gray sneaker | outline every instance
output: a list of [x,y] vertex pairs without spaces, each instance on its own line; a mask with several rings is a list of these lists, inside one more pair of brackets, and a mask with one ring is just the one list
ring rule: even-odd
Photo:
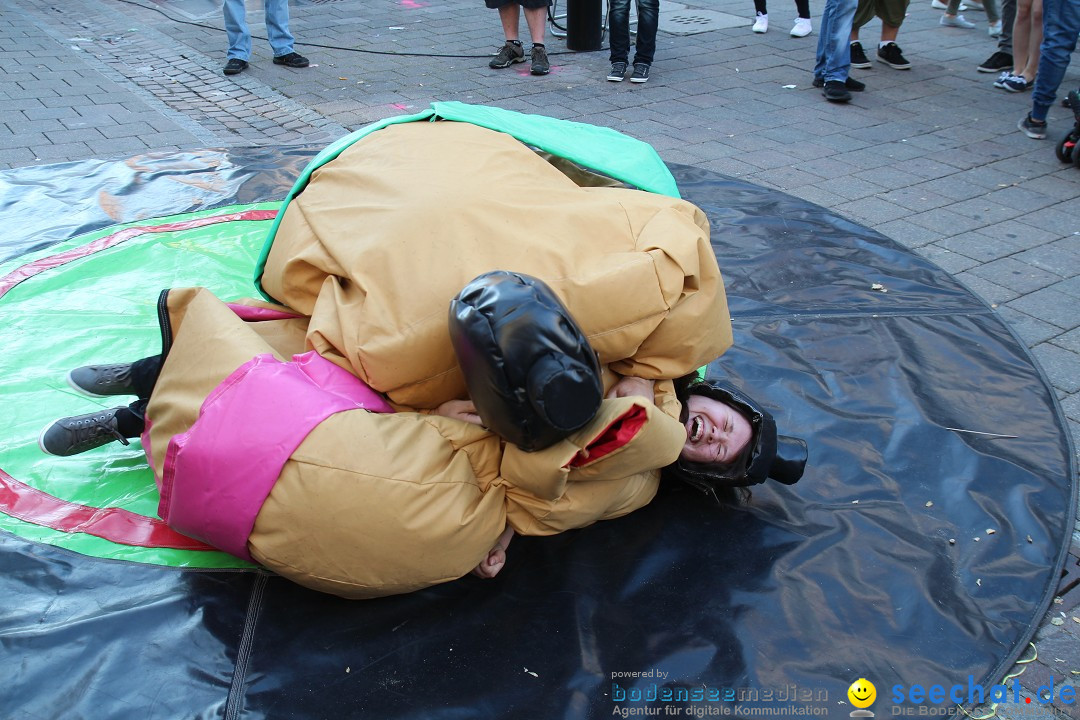
[[630,79],[630,83],[643,83],[648,82],[650,70],[650,65],[643,63],[634,63],[633,70]]
[[514,42],[507,40],[496,55],[489,63],[489,67],[493,69],[500,69],[508,67],[512,64],[524,62],[525,58],[524,54],[524,50],[520,42]]
[[625,79],[625,75],[627,70],[627,62],[614,62],[611,64],[611,68],[606,78],[607,80],[613,82],[621,82]]
[[120,364],[84,366],[71,370],[67,376],[67,382],[74,389],[86,395],[93,397],[103,397],[121,395],[137,395],[132,385],[131,371],[132,367],[131,363]]
[[65,457],[74,455],[117,441],[129,446],[128,440],[119,432],[116,414],[124,407],[119,407],[106,410],[101,410],[83,415],[63,418],[49,425],[39,434],[38,445],[43,452],[51,455]]
[[531,50],[531,75],[544,75],[549,73],[550,69],[550,65],[546,51],[546,47],[542,44],[533,44]]

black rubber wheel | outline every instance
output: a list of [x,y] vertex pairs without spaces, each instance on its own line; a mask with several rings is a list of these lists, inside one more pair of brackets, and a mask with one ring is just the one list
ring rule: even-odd
[[1075,144],[1071,149],[1071,160],[1075,167],[1080,169],[1080,151],[1077,151]]
[[1073,147],[1069,145],[1071,133],[1065,135],[1057,145],[1055,149],[1056,155],[1060,162],[1065,163],[1072,163]]
[[1075,140],[1072,139],[1072,133],[1067,133],[1057,145],[1055,149],[1056,155],[1060,162],[1065,163],[1073,162]]

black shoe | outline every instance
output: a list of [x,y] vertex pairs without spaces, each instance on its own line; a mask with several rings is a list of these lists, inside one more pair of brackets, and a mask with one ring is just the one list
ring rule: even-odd
[[41,450],[48,454],[65,457],[75,455],[107,444],[114,441],[119,441],[125,445],[129,445],[128,441],[118,429],[116,413],[127,408],[118,407],[77,416],[67,417],[56,421],[43,429],[39,436],[38,443]]
[[131,371],[132,367],[131,363],[121,364],[86,366],[71,370],[67,376],[67,382],[74,389],[86,395],[93,397],[101,397],[121,395],[137,395],[132,382]]
[[[844,86],[848,91],[861,92],[865,90],[866,86],[865,84],[850,77],[844,81]],[[822,88],[826,84],[822,77],[814,77],[813,82],[813,87]]]
[[863,69],[871,68],[871,64],[864,51],[860,42],[856,41],[850,43],[850,61],[851,67]]
[[845,83],[838,81],[828,81],[824,83],[823,95],[828,101],[833,102],[841,103],[850,101],[852,97],[851,93],[845,88]]
[[523,47],[519,41],[513,41],[507,40],[504,45],[489,63],[489,67],[493,69],[500,69],[508,67],[512,64],[517,63],[521,63],[525,60]]
[[281,56],[277,56],[273,58],[273,63],[277,65],[283,65],[292,68],[304,68],[309,66],[309,59],[294,52]]
[[236,75],[248,68],[248,63],[245,61],[238,58],[229,58],[223,70],[223,74],[229,76]]
[[1013,55],[1002,51],[996,51],[983,63],[977,67],[978,72],[989,73],[993,73],[1013,69]]
[[911,63],[905,59],[898,45],[894,42],[889,42],[883,47],[879,47],[877,54],[877,59],[895,69],[902,70],[906,70],[911,68]]
[[613,62],[610,70],[606,78],[608,81],[615,82],[622,82],[625,78],[626,71],[628,66],[627,62]]
[[549,73],[550,69],[550,65],[546,51],[546,46],[542,44],[533,44],[531,51],[531,75],[545,75]]
[[629,81],[632,83],[643,83],[648,82],[650,70],[650,65],[643,63],[634,63],[634,69]]

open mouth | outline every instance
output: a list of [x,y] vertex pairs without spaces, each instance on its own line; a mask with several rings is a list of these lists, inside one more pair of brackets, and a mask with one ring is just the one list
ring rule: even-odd
[[696,415],[691,421],[691,426],[689,436],[690,442],[697,442],[702,436],[704,432],[704,424],[701,418]]

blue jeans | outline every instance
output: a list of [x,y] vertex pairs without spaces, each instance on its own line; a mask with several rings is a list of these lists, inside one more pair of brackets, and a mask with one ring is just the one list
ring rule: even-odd
[[1077,44],[1077,37],[1080,32],[1080,4],[1074,0],[1043,0],[1043,20],[1044,34],[1040,49],[1041,53],[1032,96],[1033,104],[1031,115],[1034,120],[1045,121],[1049,109],[1053,104],[1058,90]]
[[[251,54],[251,34],[246,21],[244,0],[224,0],[224,22],[229,45],[227,59],[236,58],[247,61]],[[269,41],[275,57],[279,57],[293,52],[294,39],[288,28],[289,21],[288,0],[263,0],[266,27]]]
[[857,0],[826,0],[825,6],[819,27],[819,42],[817,48],[817,59],[813,75],[826,81],[846,82],[850,68],[850,39],[853,18],[858,4]]
[[[637,0],[637,30],[634,62],[651,65],[654,59],[659,11],[659,0]],[[608,17],[610,48],[610,62],[628,62],[630,38],[629,25],[629,8],[630,0],[610,0]]]

